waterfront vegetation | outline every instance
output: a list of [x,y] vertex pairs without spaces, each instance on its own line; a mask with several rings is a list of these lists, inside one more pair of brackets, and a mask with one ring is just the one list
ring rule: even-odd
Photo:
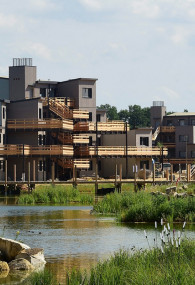
[[195,222],[195,198],[190,196],[180,198],[170,197],[158,194],[156,195],[151,195],[151,193],[142,191],[137,193],[131,192],[126,192],[121,194],[114,192],[116,193],[106,195],[105,197],[94,206],[94,212],[102,214],[112,214],[116,215],[119,221],[126,222],[147,222],[160,221],[161,217],[170,222],[182,221],[186,221]]
[[[91,268],[89,272],[77,270],[73,270],[66,275],[66,285],[77,285],[81,284],[86,285],[97,285],[101,284],[108,285],[116,285],[133,284],[138,285],[145,284],[150,285],[154,284],[161,285],[167,284],[188,285],[193,285],[195,280],[195,258],[194,260],[195,252],[195,241],[183,240],[180,246],[176,245],[163,246],[163,249],[155,248],[148,250],[134,252],[125,250],[121,250],[117,252],[111,257],[105,261],[101,261],[93,268]],[[41,273],[37,273],[31,276],[29,283],[30,285],[41,284],[45,284],[50,285],[59,284],[50,274],[48,271]]]
[[88,194],[81,194],[80,191],[72,186],[64,186],[58,185],[54,187],[50,185],[48,186],[40,186],[33,190],[31,194],[26,194],[28,193],[21,194],[18,200],[18,204],[67,204],[71,202],[77,202],[81,204],[93,204],[93,200],[94,200],[93,196],[92,196]]

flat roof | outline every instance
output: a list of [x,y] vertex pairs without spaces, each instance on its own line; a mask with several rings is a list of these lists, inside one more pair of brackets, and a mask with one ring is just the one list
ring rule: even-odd
[[0,76],[0,79],[5,79],[9,80],[9,77],[6,77]]
[[36,83],[45,84],[58,84],[58,81],[42,80],[37,80]]
[[195,112],[175,112],[177,113],[173,113],[169,115],[167,115],[167,117],[176,116],[195,116]]
[[62,82],[76,81],[96,81],[99,79],[95,78],[78,78],[74,79],[71,79],[63,81]]

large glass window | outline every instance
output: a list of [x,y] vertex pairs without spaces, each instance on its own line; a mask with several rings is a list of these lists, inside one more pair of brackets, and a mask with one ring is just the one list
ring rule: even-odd
[[186,158],[186,152],[184,151],[180,151],[179,153],[179,157],[182,158]]
[[195,158],[195,150],[191,151],[191,157],[194,158]]
[[89,112],[89,121],[92,121],[92,112]]
[[179,121],[179,125],[182,126],[186,125],[185,124],[185,120],[184,119],[180,119]]
[[147,146],[149,146],[149,138],[147,137],[140,137],[140,145]]
[[83,88],[82,91],[82,97],[85,98],[92,98],[92,88]]
[[40,94],[42,97],[46,97],[46,88],[40,88]]
[[188,138],[189,139],[188,135],[179,135],[179,142],[188,142]]

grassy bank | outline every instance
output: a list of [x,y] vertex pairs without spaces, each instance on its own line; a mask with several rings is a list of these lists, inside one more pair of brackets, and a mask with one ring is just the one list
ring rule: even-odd
[[191,197],[179,198],[170,197],[159,195],[152,195],[144,191],[136,193],[131,192],[121,193],[123,194],[116,193],[107,195],[93,207],[96,213],[107,214],[115,214],[121,222],[149,222],[158,221],[162,218],[171,222],[174,221],[188,221],[195,222],[195,198]]
[[88,194],[81,194],[79,190],[71,186],[67,186],[57,185],[53,188],[50,184],[49,186],[40,186],[35,189],[31,194],[21,194],[18,200],[18,204],[51,204],[49,203],[56,204],[66,204],[72,202],[77,202],[83,204],[88,204],[86,205],[92,204],[94,200],[93,196],[92,196]]
[[[163,251],[157,248],[151,249],[152,250],[139,251],[133,254],[131,252],[122,250],[114,254],[114,256],[105,261],[98,263],[96,267],[92,268],[89,273],[74,270],[70,273],[67,274],[66,283],[68,285],[104,285],[123,285],[131,284],[140,285],[144,284],[151,285],[157,284],[158,285],[170,284],[185,285],[193,285],[195,280],[195,258],[194,260],[195,252],[195,241],[186,241],[181,241],[181,246],[175,246],[164,247]],[[48,271],[45,274],[45,283],[44,280],[44,274],[39,273],[31,277],[29,283],[30,285],[39,284],[45,284],[49,285],[60,284],[50,277],[50,281],[48,284]],[[36,283],[37,279],[40,283]]]

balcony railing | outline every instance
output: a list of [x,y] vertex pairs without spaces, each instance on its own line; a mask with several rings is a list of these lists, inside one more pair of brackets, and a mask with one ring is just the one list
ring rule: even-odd
[[73,146],[59,145],[44,145],[38,146],[24,145],[3,145],[5,146],[0,146],[0,155],[5,156],[3,155],[10,156],[38,156],[46,155],[53,156],[57,155],[68,156],[73,156]]
[[167,156],[169,151],[165,148],[163,148],[163,153],[161,148],[156,147],[150,148],[152,147],[128,147],[126,152],[126,147],[124,146],[101,146],[95,147],[97,146],[92,146],[86,147],[82,146],[76,149],[74,154],[77,156],[83,157],[100,156],[104,157],[115,156],[120,156],[125,157],[126,155],[131,157],[136,156],[151,156],[149,157],[156,156],[160,156],[163,154],[163,156]]
[[19,119],[16,119],[12,120],[7,120],[7,128],[10,129],[16,129],[14,130],[23,129],[35,129],[39,130],[52,129],[58,129],[73,130],[73,121],[71,120],[65,119],[67,120],[55,119],[46,119],[42,120],[32,119],[23,120]]
[[90,165],[90,161],[87,159],[73,159],[75,160],[69,159],[63,159],[59,158],[61,159],[55,159],[54,162],[55,160],[58,164],[60,166],[65,169],[69,168],[73,169],[76,165],[77,169],[89,169]]
[[160,132],[162,132],[165,133],[163,132],[168,133],[174,133],[175,131],[175,126],[161,126],[160,128]]
[[[112,121],[108,122],[98,122],[97,125],[97,131],[100,132],[125,132],[126,130],[126,123],[125,123],[122,121]],[[87,131],[95,132],[96,130],[96,123],[90,122],[79,122],[74,125],[74,131],[89,132]],[[129,130],[129,125],[127,125],[127,130]]]

